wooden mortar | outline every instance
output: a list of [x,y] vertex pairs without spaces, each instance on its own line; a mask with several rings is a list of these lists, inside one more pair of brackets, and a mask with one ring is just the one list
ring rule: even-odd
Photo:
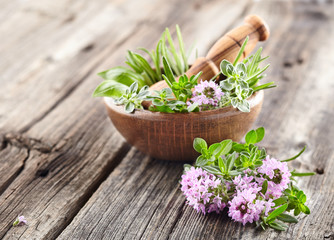
[[261,111],[263,100],[263,90],[253,94],[249,99],[251,110],[249,113],[239,111],[239,110],[230,106],[213,110],[207,111],[187,113],[168,113],[152,112],[148,110],[137,110],[132,114],[126,113],[123,106],[119,106],[115,105],[112,98],[104,98],[105,105],[109,116],[115,127],[128,142],[142,152],[152,157],[165,160],[178,161],[194,161],[199,154],[193,150],[193,141],[195,137],[200,137],[206,140],[208,144],[220,142],[225,139],[231,139],[238,142],[252,126]]

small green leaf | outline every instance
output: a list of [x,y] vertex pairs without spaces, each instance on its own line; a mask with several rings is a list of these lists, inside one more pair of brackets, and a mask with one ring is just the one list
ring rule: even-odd
[[156,107],[152,109],[150,106],[150,109],[152,111],[154,111],[168,113],[174,113],[174,111],[168,106],[165,105],[161,106],[154,106]]
[[129,88],[130,92],[132,93],[136,93],[138,89],[138,84],[139,83],[135,82],[131,84]]
[[[168,87],[172,88],[172,85],[174,81],[175,83],[175,78],[171,69],[168,62],[165,57],[162,57],[164,70],[165,74],[166,75],[162,75],[166,77],[171,85]],[[166,82],[168,83],[167,80]]]
[[245,137],[245,140],[247,144],[252,144],[256,143],[257,139],[257,134],[255,130],[252,130],[248,132]]
[[215,175],[222,175],[222,171],[221,173],[218,166],[214,166],[210,165],[208,166],[203,166],[202,168],[208,172]]
[[129,86],[134,82],[138,82],[140,88],[145,85],[145,81],[142,75],[131,70],[131,69],[124,67],[115,67],[108,70],[98,73],[98,75],[106,80],[111,80],[127,86]]
[[224,80],[220,82],[220,87],[227,91],[230,91],[235,87],[227,81],[225,80]]
[[274,219],[279,215],[285,211],[287,209],[288,205],[289,204],[285,204],[276,209],[272,212],[271,212],[267,218],[267,222],[269,222]]
[[165,104],[163,102],[158,99],[155,99],[152,101],[153,105],[158,106],[162,106]]
[[303,212],[308,215],[309,213],[310,215],[310,210],[306,205],[302,205],[304,206]]
[[261,90],[273,88],[277,87],[277,85],[274,85],[274,82],[270,82],[270,83],[263,84],[255,87],[253,86],[252,88],[254,92]]
[[266,225],[262,222],[260,222],[260,226],[261,226],[263,230],[266,230]]
[[104,81],[94,90],[93,97],[107,97],[118,98],[122,96],[126,91],[128,88],[127,86],[120,83],[116,82],[112,80],[107,80],[105,81]]
[[240,62],[241,63],[237,63],[236,68],[237,72],[240,74],[246,74],[246,65],[244,63]]
[[268,181],[266,180],[265,180],[262,185],[261,193],[264,195],[266,194],[268,185]]
[[188,164],[184,164],[183,167],[184,165],[184,170],[185,172],[191,169],[192,165]]
[[312,176],[316,174],[315,172],[300,173],[292,172],[291,171],[291,176],[301,177],[304,176]]
[[134,103],[130,102],[128,102],[125,106],[125,111],[128,113],[132,113],[134,111],[135,107]]
[[299,207],[297,208],[295,208],[294,213],[295,216],[298,216],[300,214],[301,210]]
[[256,131],[257,137],[256,143],[261,142],[265,135],[265,129],[262,127],[259,128],[254,131]]
[[188,112],[199,112],[199,108],[198,103],[195,103],[191,104],[191,105],[187,107]]
[[236,143],[238,144],[233,144],[233,150],[237,152],[239,152],[244,151],[246,147],[245,146],[244,144],[240,144]]
[[204,148],[206,150],[207,148],[207,144],[205,140],[201,138],[195,138],[193,144],[194,149],[198,152],[201,153]]
[[297,158],[306,150],[306,146],[304,146],[304,148],[296,155],[291,158],[283,160],[279,160],[282,162],[288,162],[296,159]]
[[274,229],[277,230],[281,231],[285,231],[286,229],[285,225],[281,223],[279,223],[276,221],[274,222],[269,223],[269,226]]
[[206,165],[208,163],[208,159],[204,158],[206,157],[200,156],[196,159],[196,166],[197,166],[201,167]]
[[275,199],[273,202],[275,203],[275,207],[279,206],[286,203],[288,201],[287,197],[282,197]]
[[231,153],[233,154],[228,155],[227,159],[227,163],[226,163],[228,171],[231,171],[234,166],[234,163],[237,157],[235,152]]
[[245,99],[244,99],[238,103],[237,107],[240,111],[245,112],[250,112],[250,106],[249,102]]
[[300,202],[304,204],[305,203],[307,198],[305,194],[304,194],[299,198]]
[[282,213],[283,214],[281,214],[276,218],[279,220],[284,222],[293,223],[298,223],[298,220],[294,217],[290,215]]
[[216,144],[212,144],[209,148],[209,152],[214,156],[217,156],[218,158],[218,156],[222,150],[223,147],[221,143],[214,143]]
[[226,172],[226,166],[222,158],[220,156],[218,159],[218,165],[221,171],[222,172]]
[[245,48],[248,42],[249,38],[249,36],[247,36],[244,41],[241,47],[240,48],[240,49],[236,58],[233,63],[233,66],[235,66],[239,60],[244,51]]
[[233,141],[229,139],[225,139],[227,140],[224,140],[221,142],[220,143],[222,147],[220,152],[219,155],[224,155],[228,154],[231,150],[232,149],[232,145]]
[[176,29],[178,40],[180,52],[183,60],[184,66],[185,64],[184,68],[186,68],[183,70],[187,71],[188,69],[188,61],[185,51],[182,37],[181,32],[181,31],[178,25],[176,25]]
[[228,65],[232,65],[230,62],[224,59],[224,60],[221,61],[220,65],[220,69],[223,75],[227,76],[227,77],[229,76],[227,71],[227,67]]

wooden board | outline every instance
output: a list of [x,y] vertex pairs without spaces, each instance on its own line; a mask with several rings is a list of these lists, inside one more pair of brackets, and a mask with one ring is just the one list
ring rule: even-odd
[[[311,239],[334,238],[334,213],[330,209],[334,202],[333,160],[334,156],[333,142],[334,100],[333,91],[334,57],[329,53],[334,46],[332,39],[334,35],[333,2],[251,1],[153,1],[146,0],[140,1],[67,1],[47,2],[38,0],[30,4],[22,2],[17,8],[18,1],[4,2],[0,11],[0,19],[8,19],[0,27],[0,36],[6,36],[0,46],[1,55],[0,64],[0,192],[0,239],[106,239],[117,238],[136,239],[166,238],[177,239],[275,239]],[[296,153],[305,143],[309,147],[304,155],[290,166],[302,171],[318,171],[318,175],[300,180],[299,185],[309,195],[308,204],[312,212],[309,217],[301,216],[298,224],[291,225],[286,233],[271,231],[263,232],[234,223],[224,215],[211,214],[202,216],[186,205],[178,184],[183,164],[151,159],[130,147],[116,131],[108,120],[101,100],[90,97],[94,87],[101,81],[95,74],[109,67],[122,64],[126,49],[134,49],[138,46],[153,48],[163,29],[167,26],[173,30],[176,23],[180,24],[187,46],[196,38],[200,56],[204,55],[214,41],[229,29],[240,24],[245,15],[257,13],[269,22],[272,34],[265,46],[265,54],[270,55],[271,68],[268,72],[268,81],[277,81],[279,88],[266,92],[264,108],[255,126],[264,126],[268,133],[263,143],[274,156],[284,158]],[[29,222],[29,226],[12,228],[11,224],[19,213],[25,215]]]

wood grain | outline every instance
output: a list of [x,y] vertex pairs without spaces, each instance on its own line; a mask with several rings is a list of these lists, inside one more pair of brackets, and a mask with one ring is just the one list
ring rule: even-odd
[[[1,0],[0,19],[1,50],[0,70],[0,239],[76,239],[120,239],[244,239],[333,239],[334,233],[332,204],[334,197],[333,165],[334,113],[333,97],[334,57],[329,53],[333,46],[333,1],[294,2],[290,1],[187,1],[108,1],[104,0],[88,1],[5,1]],[[196,38],[200,56],[204,56],[212,44],[227,31],[242,23],[244,16],[250,14],[258,14],[267,20],[271,30],[271,38],[265,45],[265,53],[270,55],[271,68],[268,72],[268,81],[277,81],[279,88],[266,92],[262,115],[254,126],[264,126],[268,133],[262,145],[270,146],[269,151],[275,157],[285,158],[297,153],[304,144],[308,144],[308,150],[300,159],[289,165],[300,171],[318,171],[317,176],[301,179],[298,184],[306,192],[311,213],[309,217],[301,216],[298,224],[291,225],[286,233],[254,231],[250,226],[243,227],[230,221],[225,215],[215,215],[201,216],[186,205],[178,184],[182,169],[182,164],[151,159],[131,148],[117,132],[108,119],[102,101],[90,97],[93,89],[101,80],[95,76],[97,72],[122,63],[126,49],[135,49],[138,45],[152,49],[163,30],[167,25],[175,35],[175,23],[180,24],[186,45],[190,45]],[[19,213],[27,217],[30,226],[12,228],[11,224]]]

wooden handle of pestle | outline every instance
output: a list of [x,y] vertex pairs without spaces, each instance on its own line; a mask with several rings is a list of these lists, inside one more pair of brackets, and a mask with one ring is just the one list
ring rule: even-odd
[[[259,17],[255,15],[252,15],[245,18],[245,24],[230,31],[218,40],[212,47],[209,51],[206,57],[202,57],[197,59],[189,70],[185,74],[189,77],[196,74],[202,70],[202,74],[199,80],[209,80],[216,75],[220,71],[219,68],[220,62],[224,59],[233,62],[236,58],[242,44],[247,36],[249,36],[249,40],[240,59],[241,60],[245,58],[254,48],[258,41],[264,41],[268,39],[269,35],[269,28],[265,22]],[[169,87],[165,81],[161,81],[154,84],[148,90],[160,90]],[[150,105],[146,102],[145,102],[144,106],[146,107]]]

